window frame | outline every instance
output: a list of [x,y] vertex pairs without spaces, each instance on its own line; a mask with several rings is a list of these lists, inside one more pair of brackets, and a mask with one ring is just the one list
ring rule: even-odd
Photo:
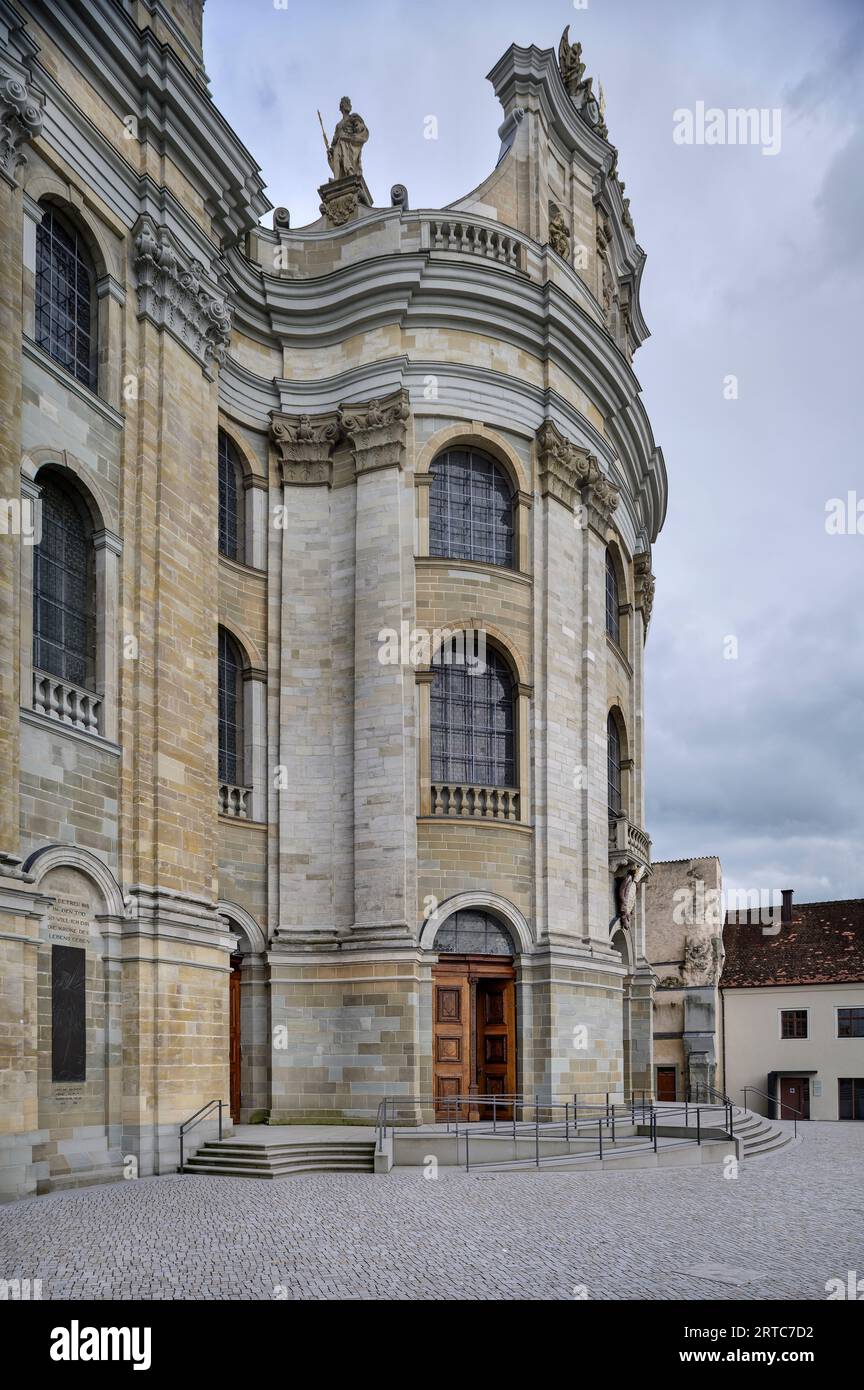
[[[245,482],[246,472],[243,465],[240,451],[230,434],[221,425],[218,430],[217,444],[218,494],[218,524],[217,547],[219,556],[234,563],[247,564]],[[223,510],[227,514],[227,508],[223,507],[223,466],[226,471],[230,468],[233,478],[235,494],[234,518],[234,554],[223,548]]]
[[[616,820],[625,814],[624,784],[622,775],[624,758],[623,751],[623,742],[618,720],[615,715],[614,711],[610,709],[607,715],[607,729],[606,733],[607,749],[607,794],[608,812],[610,819]],[[613,734],[617,752],[617,762],[613,763],[612,754],[612,738]],[[617,807],[613,802],[613,786],[617,794]],[[614,784],[611,774],[614,766],[616,777]]]
[[605,629],[607,637],[618,647],[622,647],[621,638],[622,634],[620,609],[621,605],[620,594],[620,582],[617,568],[611,548],[607,545],[605,555]]
[[[516,571],[518,543],[516,509],[517,494],[508,472],[494,456],[469,444],[444,449],[436,455],[429,467],[431,479],[428,521],[428,557],[483,564],[502,570]],[[462,499],[457,495],[458,467],[468,462]],[[490,485],[483,496],[481,486],[481,470],[488,470]],[[453,531],[462,527],[467,538],[466,542],[454,541]],[[503,507],[496,517],[495,510],[506,490],[506,522]],[[480,535],[483,526],[488,533],[488,543],[484,553]],[[480,519],[484,508],[488,509],[490,519],[486,524]],[[460,502],[466,512],[461,518],[454,514]]]
[[[432,783],[441,784],[519,790],[519,735],[517,711],[517,681],[507,656],[487,644],[486,659],[483,671],[475,671],[465,662],[449,662],[439,651],[432,666],[429,727]],[[493,692],[483,703],[490,715],[484,723],[478,723],[477,708],[481,685],[491,675],[503,677],[507,682],[504,727],[500,728],[496,723],[497,703]],[[505,776],[484,778],[476,775],[478,768],[484,761],[491,772],[511,773],[510,780]],[[460,734],[464,737],[464,752],[460,755],[452,749],[452,740]],[[453,765],[461,762],[467,767],[467,775],[453,775]],[[496,741],[504,738],[505,753],[499,758],[495,750]],[[452,686],[457,671],[461,676],[461,690]],[[436,706],[443,709],[442,717],[436,719]],[[443,746],[436,749],[436,735],[440,736]],[[484,739],[488,752],[483,753]]]
[[[246,778],[244,735],[244,717],[243,674],[247,664],[242,648],[229,630],[220,624],[218,630],[217,655],[217,776],[219,784],[247,788],[249,784]],[[234,657],[235,687],[233,694],[233,720],[227,719],[223,712],[223,697],[227,692],[223,680],[223,671],[227,664],[223,652],[223,643],[227,653]],[[229,750],[222,733],[228,729],[233,729],[233,750]],[[229,768],[228,758],[233,759],[233,770],[237,776],[227,776]]]
[[[810,1007],[784,1007],[778,1008],[779,1024],[779,1036],[781,1041],[811,1041],[810,1020]],[[784,1016],[789,1015],[803,1015],[805,1020],[805,1033],[784,1033]]]
[[[839,1040],[852,1040],[864,1038],[864,1005],[851,1005],[835,1006],[835,1037]],[[861,1032],[841,1033],[840,1028],[840,1013],[857,1013],[860,1017],[854,1021],[861,1023]]]
[[[39,473],[42,536],[39,545],[33,547],[32,589],[30,598],[32,613],[32,666],[57,680],[93,694],[97,694],[97,598],[96,565],[93,522],[86,505],[78,490],[60,470],[49,467]],[[83,592],[83,601],[78,611],[65,602],[66,580],[75,577],[70,565],[65,564],[65,540],[70,532],[64,531],[64,556],[60,563],[52,562],[43,546],[48,538],[51,491],[66,503],[80,525],[80,542],[84,555],[83,572],[78,576]],[[52,608],[59,611],[63,634],[59,641],[45,634],[42,618]],[[80,649],[72,648],[65,640],[67,622],[70,618],[76,620],[84,630]],[[61,658],[58,666],[38,659],[51,647],[57,648]],[[56,573],[53,584],[45,585],[45,571],[49,568],[59,571],[62,578],[59,583]],[[80,661],[82,668],[81,678],[68,673],[70,661]]]
[[[50,202],[40,204],[41,217],[36,229],[36,261],[34,273],[34,342],[47,356],[82,386],[97,395],[99,372],[99,321],[96,266],[86,239],[77,223]],[[62,287],[58,263],[61,252],[72,259],[75,272],[74,277],[66,277],[67,299],[65,310],[58,295]],[[61,351],[59,346],[61,329],[72,339],[72,353]],[[80,351],[79,338],[86,338],[86,367]],[[79,324],[79,316],[86,302],[87,328]],[[86,276],[87,294],[81,293],[80,282]],[[61,316],[68,320],[69,328],[62,329]],[[47,292],[45,286],[46,264],[48,279]],[[64,237],[72,243],[63,247]]]

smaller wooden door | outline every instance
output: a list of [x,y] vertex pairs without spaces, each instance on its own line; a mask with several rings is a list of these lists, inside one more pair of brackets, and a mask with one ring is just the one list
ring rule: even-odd
[[467,1118],[467,1108],[450,1103],[455,1096],[468,1096],[471,1076],[470,1015],[470,992],[467,973],[448,972],[436,969],[433,973],[433,1065],[435,1084],[436,1118],[453,1120]]
[[241,1029],[240,992],[241,975],[240,962],[232,958],[229,989],[229,1091],[231,1119],[239,1123],[241,1098]]
[[657,1101],[673,1101],[677,1100],[676,1089],[676,1068],[657,1066]]
[[783,1077],[780,1082],[779,1093],[780,1106],[778,1118],[787,1119],[799,1118],[809,1119],[809,1078],[803,1077]]
[[[477,1093],[487,1097],[512,1096],[515,1092],[515,985],[513,979],[480,979],[477,983]],[[481,1118],[510,1118],[513,1112],[508,1105],[481,1106]]]

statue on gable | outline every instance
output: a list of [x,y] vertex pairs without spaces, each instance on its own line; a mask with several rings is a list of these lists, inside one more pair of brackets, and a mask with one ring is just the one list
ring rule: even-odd
[[352,111],[351,99],[346,96],[340,100],[341,118],[337,124],[331,141],[326,141],[328,161],[335,181],[352,176],[362,176],[362,147],[369,137],[369,130],[358,113]]
[[593,92],[593,78],[584,79],[585,65],[581,59],[582,43],[569,44],[569,24],[563,32],[559,45],[558,56],[559,70],[566,89],[577,110],[586,122],[593,128],[597,128],[601,123],[601,113],[598,101]]

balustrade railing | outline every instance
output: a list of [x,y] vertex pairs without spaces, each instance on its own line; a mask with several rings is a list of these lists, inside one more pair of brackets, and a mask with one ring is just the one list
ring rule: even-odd
[[432,816],[467,818],[487,818],[517,822],[520,818],[520,794],[518,789],[461,785],[449,783],[433,783],[430,787]]
[[429,219],[429,241],[431,249],[457,252],[477,255],[515,269],[524,269],[524,245],[519,239],[505,232],[461,218]]
[[33,711],[88,733],[100,733],[102,698],[92,692],[85,690],[55,676],[38,670],[33,670]]
[[251,795],[251,787],[220,783],[218,791],[219,809],[221,814],[236,818],[249,819],[249,799]]

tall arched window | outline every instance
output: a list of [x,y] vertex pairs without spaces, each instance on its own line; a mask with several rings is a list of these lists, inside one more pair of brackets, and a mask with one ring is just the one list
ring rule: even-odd
[[435,666],[431,692],[431,748],[433,781],[475,786],[512,788],[516,786],[514,682],[508,665],[498,653],[488,647],[483,667],[472,666],[464,660],[448,660],[457,649],[452,646],[438,655],[440,663]]
[[608,806],[610,816],[619,816],[622,812],[621,774],[621,744],[618,726],[614,714],[610,712],[607,721],[607,764]]
[[516,954],[512,939],[502,924],[488,912],[474,909],[463,909],[452,914],[446,920],[435,935],[434,950],[440,953],[471,954],[511,956]]
[[229,558],[241,562],[245,561],[243,514],[244,507],[243,470],[236,447],[228,435],[220,428],[218,436],[219,503],[219,553]]
[[218,637],[218,777],[220,783],[236,786],[244,785],[243,751],[242,686],[243,659],[236,642],[224,628],[220,627]]
[[92,690],[95,679],[95,584],[91,525],[79,497],[54,472],[41,471],[38,478],[41,491],[41,538],[33,553],[33,660],[35,668],[77,686]]
[[605,586],[606,632],[616,643],[620,644],[619,586],[615,564],[610,551],[607,547],[606,553]]
[[97,360],[95,286],[95,274],[92,261],[77,230],[50,205],[44,207],[42,219],[37,228],[37,250],[35,288],[35,330],[37,344],[94,392],[97,385]]
[[429,527],[430,555],[473,560],[506,567],[514,566],[514,512],[512,490],[503,469],[489,457],[473,450],[459,449],[444,452],[432,464],[433,483],[431,489]]

